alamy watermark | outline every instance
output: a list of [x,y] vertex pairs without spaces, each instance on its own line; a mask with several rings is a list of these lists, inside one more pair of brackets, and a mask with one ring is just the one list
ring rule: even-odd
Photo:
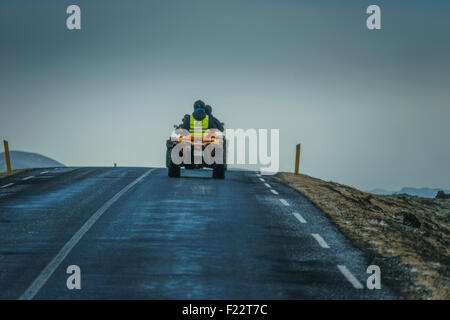
[[[66,14],[70,14],[69,15],[66,20],[66,26],[68,30],[81,30],[81,8],[77,5],[72,4],[68,6],[66,10]],[[381,8],[377,5],[369,5],[366,10],[366,14],[370,14],[366,21],[366,25],[369,30],[377,30],[381,29]]]
[[368,278],[366,282],[367,288],[371,290],[376,289],[381,289],[381,271],[379,266],[375,265],[371,265],[367,268],[366,272],[371,275]]
[[214,129],[209,129],[207,133],[198,132],[191,132],[180,128],[175,130],[171,137],[172,141],[177,142],[173,147],[170,154],[171,160],[175,165],[183,165],[200,164],[205,163],[209,165],[218,164],[259,165],[261,174],[266,175],[276,174],[279,169],[279,129],[226,129],[224,133]]
[[81,28],[81,10],[79,6],[77,5],[69,5],[66,10],[66,13],[71,15],[67,17],[66,22],[66,26],[68,30],[80,30]]
[[377,30],[381,29],[381,10],[379,6],[377,5],[371,5],[366,9],[366,13],[371,15],[367,18],[366,23],[366,25],[369,30]]
[[66,273],[71,275],[67,278],[66,285],[69,290],[73,290],[75,289],[80,290],[81,288],[81,270],[79,266],[77,265],[69,265],[66,270]]

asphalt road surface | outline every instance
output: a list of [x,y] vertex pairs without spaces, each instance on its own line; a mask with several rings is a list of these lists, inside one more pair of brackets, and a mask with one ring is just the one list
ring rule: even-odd
[[[182,178],[168,178],[166,169],[134,168],[51,168],[32,170],[0,180],[0,299],[395,299],[396,295],[382,282],[382,289],[369,290],[366,285],[368,262],[362,252],[354,247],[320,210],[295,191],[267,177],[261,177],[251,171],[228,171],[225,180],[211,179],[211,172],[206,170],[182,171]],[[81,289],[68,290],[66,283],[70,275],[66,272],[69,265],[78,265],[81,271]]]

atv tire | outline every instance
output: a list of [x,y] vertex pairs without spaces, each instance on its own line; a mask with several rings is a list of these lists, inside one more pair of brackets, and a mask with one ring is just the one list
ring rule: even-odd
[[167,148],[166,151],[166,168],[168,168],[171,160],[171,152],[172,148]]
[[213,171],[213,178],[216,179],[224,179],[225,177],[225,165],[221,164],[222,165],[218,165],[214,166]]
[[180,176],[180,167],[176,165],[170,160],[169,162],[168,169],[168,176],[170,177],[174,177],[179,178]]

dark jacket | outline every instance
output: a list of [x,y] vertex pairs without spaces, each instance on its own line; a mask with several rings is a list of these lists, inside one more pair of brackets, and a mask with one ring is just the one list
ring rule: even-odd
[[210,113],[206,112],[208,115],[210,119],[210,123],[213,122],[214,126],[214,128],[216,128],[221,131],[223,132],[224,131],[224,127],[222,126],[221,122]]

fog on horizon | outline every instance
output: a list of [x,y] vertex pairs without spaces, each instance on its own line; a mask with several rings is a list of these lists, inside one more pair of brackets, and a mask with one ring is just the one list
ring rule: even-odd
[[[312,176],[354,186],[366,190],[377,188],[397,190],[404,186],[450,188],[450,35],[449,2],[439,1],[322,1],[266,0],[112,1],[2,0],[0,4],[0,138],[9,140],[11,149],[39,153],[71,166],[165,166],[165,140],[184,114],[191,112],[193,102],[200,98],[214,107],[213,113],[230,128],[280,128],[280,171],[293,171],[296,143],[302,143],[301,171]],[[366,7],[371,4],[380,5],[382,12],[382,30],[369,31],[366,27]],[[82,29],[77,31],[66,30],[66,7],[75,3],[81,7]]]

